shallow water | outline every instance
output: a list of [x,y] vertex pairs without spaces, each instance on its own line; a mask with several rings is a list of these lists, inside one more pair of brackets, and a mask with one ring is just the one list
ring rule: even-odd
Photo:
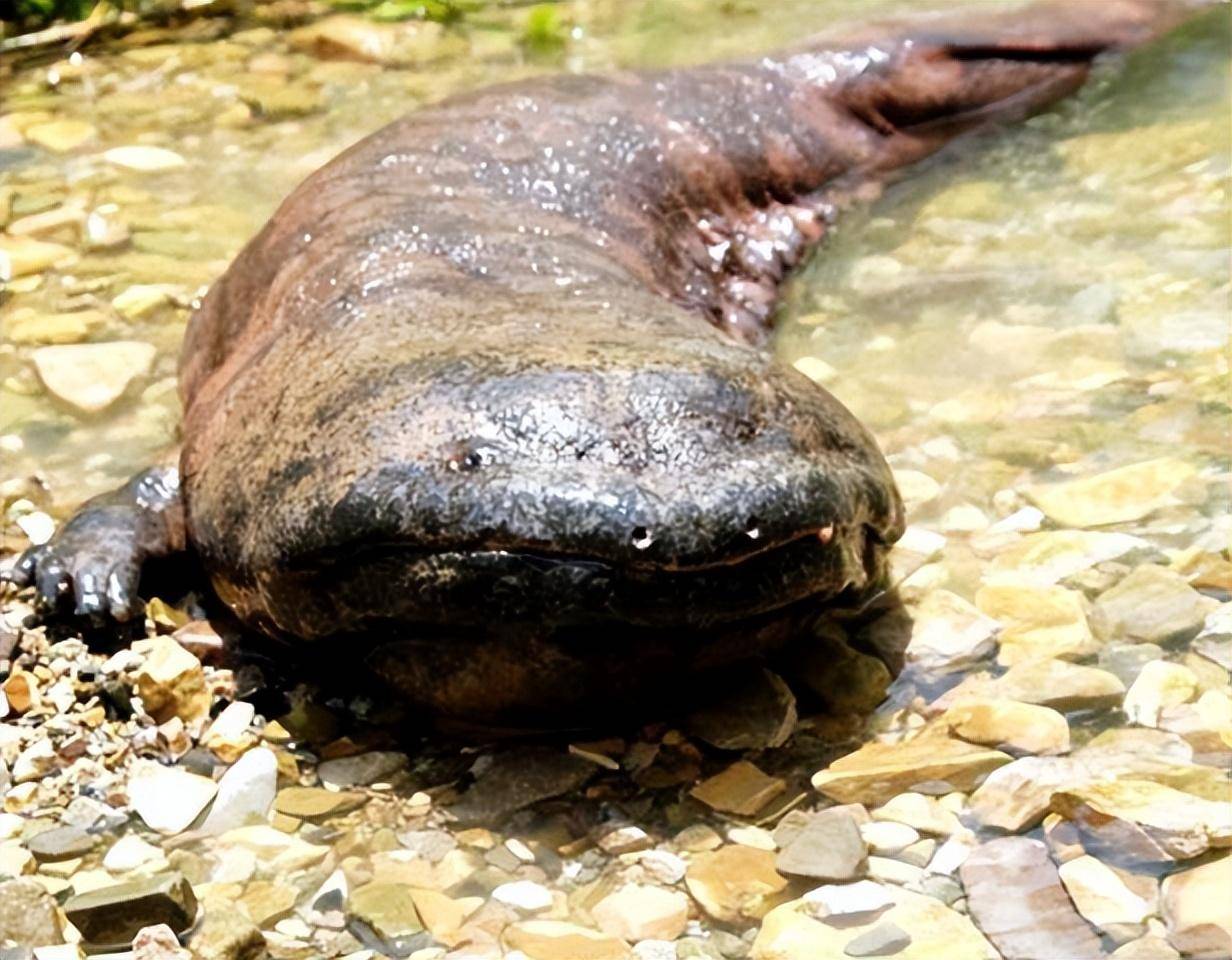
[[[1217,14],[1103,72],[1077,98],[1022,126],[966,141],[893,183],[875,203],[846,211],[826,245],[786,290],[776,349],[842,399],[873,430],[899,476],[913,528],[898,555],[902,596],[916,622],[907,667],[863,737],[895,744],[945,709],[936,699],[961,681],[974,691],[1017,663],[1055,660],[1104,666],[1133,688],[1146,662],[1175,664],[1189,692],[1152,707],[1146,683],[1116,706],[1064,708],[1074,749],[1109,730],[1132,752],[1190,750],[1196,768],[1223,778],[1185,789],[1226,802],[1232,739],[1227,663],[1232,415],[1228,371],[1231,223],[1228,29]],[[908,2],[790,0],[772,5],[695,0],[577,1],[559,6],[571,30],[563,48],[531,56],[518,44],[525,9],[484,11],[432,47],[432,63],[409,67],[322,59],[288,45],[288,31],[248,23],[205,43],[188,39],[195,28],[89,46],[80,60],[31,62],[0,81],[0,212],[13,232],[61,244],[71,262],[16,278],[0,303],[0,481],[6,513],[5,547],[18,549],[86,497],[114,485],[174,441],[179,414],[174,387],[175,357],[191,305],[296,182],[347,145],[416,105],[474,86],[547,70],[658,66],[771,49],[844,17],[919,6]],[[32,365],[33,352],[50,343],[121,341],[155,344],[156,357],[116,402],[89,416],[50,396]],[[170,148],[184,164],[160,171],[134,171],[103,158],[105,150],[134,145]],[[674,827],[709,818],[736,848],[755,849],[767,840],[692,804],[669,812]],[[61,151],[38,145],[37,127],[56,120],[81,120],[81,144]],[[757,761],[795,784],[821,764],[770,752]],[[968,825],[988,828],[966,785],[948,795]],[[549,875],[563,887],[610,869],[590,863]],[[687,843],[654,839],[689,858]],[[750,930],[753,913],[726,925]]]

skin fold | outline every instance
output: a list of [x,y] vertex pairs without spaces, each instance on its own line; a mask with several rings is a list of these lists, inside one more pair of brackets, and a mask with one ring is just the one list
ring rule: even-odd
[[819,607],[876,586],[905,520],[889,469],[869,432],[830,394],[772,356],[765,345],[777,292],[791,269],[821,240],[843,197],[981,125],[1029,116],[1082,85],[1096,56],[1140,44],[1179,23],[1201,4],[1163,0],[1101,0],[885,22],[824,36],[774,57],[668,72],[549,77],[476,91],[415,112],[353,146],[298,187],[211,290],[189,326],[180,366],[185,444],[178,465],[156,468],[86,507],[50,543],[26,553],[11,575],[54,606],[92,615],[132,616],[141,562],[186,547],[198,553],[219,595],[248,626],[299,645],[341,643],[416,702],[453,715],[563,714],[579,704],[640,696],[647,682],[755,656],[801,631]]

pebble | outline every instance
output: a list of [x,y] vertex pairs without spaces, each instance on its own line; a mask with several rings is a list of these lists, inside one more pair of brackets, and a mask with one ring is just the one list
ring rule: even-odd
[[169,149],[150,146],[134,145],[111,148],[102,154],[102,159],[114,165],[140,172],[158,172],[181,168],[186,165],[185,159],[179,154]]
[[868,922],[894,904],[895,900],[888,889],[881,884],[868,880],[862,880],[849,884],[822,885],[808,892],[803,899],[812,915],[820,919],[830,919],[848,924]]
[[255,745],[257,737],[248,730],[255,716],[255,708],[249,703],[240,701],[228,704],[207,729],[200,739],[201,744],[209,749],[225,763],[234,764],[244,753]]
[[26,846],[41,864],[85,857],[97,844],[98,838],[77,827],[71,826],[62,826],[35,834],[26,841]]
[[855,880],[862,875],[866,866],[867,848],[856,821],[850,814],[830,811],[823,811],[810,817],[807,823],[779,850],[774,866],[780,874],[829,881]]
[[217,784],[208,778],[150,761],[144,761],[135,768],[128,785],[129,803],[149,828],[165,835],[172,835],[182,832],[198,817],[217,792]]
[[200,828],[204,834],[215,835],[246,825],[265,822],[274,803],[278,769],[277,759],[273,752],[263,747],[246,752],[223,776],[218,783],[218,791],[210,810]]
[[423,928],[410,891],[406,886],[398,883],[372,882],[361,886],[352,891],[348,904],[348,914],[370,928],[380,937],[386,940],[398,940],[420,932]]
[[332,791],[321,788],[303,787],[288,787],[278,791],[274,799],[274,809],[279,813],[300,819],[321,819],[346,813],[356,809],[366,803],[369,798],[364,794],[351,791]]
[[1011,667],[995,684],[996,695],[1061,711],[1098,710],[1119,705],[1125,693],[1125,686],[1117,676],[1105,670],[1054,659],[1043,659],[1018,663]]
[[597,767],[585,759],[568,753],[543,749],[512,750],[498,755],[457,803],[450,806],[450,811],[464,826],[473,824],[496,825],[518,810],[545,799],[566,793],[582,785],[595,774]]
[[688,867],[685,880],[689,892],[707,914],[722,923],[736,924],[760,917],[772,903],[772,898],[785,888],[789,882],[775,868],[775,855],[771,852],[740,845],[728,845],[713,851],[696,855]]
[[953,790],[968,791],[986,775],[1013,759],[1007,754],[933,733],[919,736],[906,742],[891,744],[871,742],[832,763],[829,767],[813,776],[812,783],[817,790],[840,803],[880,804],[924,782],[945,782]]
[[385,781],[407,766],[408,759],[405,754],[389,751],[372,751],[349,757],[323,761],[317,766],[317,776],[324,786],[341,789],[357,786],[368,786],[379,781]]
[[1182,576],[1162,566],[1146,565],[1138,567],[1113,587],[1100,595],[1093,605],[1092,622],[1098,632],[1107,640],[1166,644],[1198,634],[1207,616],[1218,607],[1218,602],[1197,592]]
[[650,939],[674,940],[683,934],[688,921],[689,900],[683,893],[654,886],[630,884],[605,897],[592,908],[591,914],[600,929],[611,936],[631,942]]
[[325,859],[330,850],[327,846],[311,843],[266,825],[254,825],[230,830],[219,836],[222,851],[229,847],[239,847],[254,854],[262,871],[277,876],[311,867]]
[[1051,657],[1075,659],[1095,654],[1100,647],[1088,624],[1085,599],[1080,592],[1055,585],[998,583],[982,586],[976,595],[976,607],[1004,625],[999,637],[998,663],[1008,666],[1025,661]]
[[4,334],[11,342],[19,344],[69,344],[78,343],[90,336],[92,332],[105,323],[107,317],[101,311],[89,310],[81,310],[65,313],[19,315],[15,312],[10,315],[4,326]]
[[203,719],[209,714],[212,698],[206,684],[201,662],[171,637],[163,635],[154,638],[136,679],[136,688],[146,711],[161,724],[176,716],[187,723]]
[[156,864],[165,859],[161,849],[147,842],[134,834],[128,834],[115,842],[107,851],[101,863],[105,869],[114,873],[124,873],[151,864]]
[[873,810],[871,814],[874,820],[906,826],[925,834],[948,836],[962,829],[957,814],[939,798],[909,791],[892,797],[880,807]]
[[1226,855],[1219,859],[1169,876],[1163,882],[1161,892],[1162,913],[1168,927],[1168,939],[1172,946],[1187,956],[1206,958],[1224,957],[1232,954],[1232,913],[1228,908],[1228,897],[1232,887],[1232,856]]
[[182,875],[174,872],[145,879],[105,887],[69,898],[62,907],[68,919],[80,932],[87,943],[102,946],[129,944],[142,928],[165,923],[179,935],[191,928],[197,914],[197,900],[190,884]]
[[54,266],[69,266],[79,258],[72,248],[56,243],[38,240],[31,237],[0,234],[0,282],[7,282],[20,277],[41,273]]
[[1023,583],[1044,586],[1057,583],[1104,562],[1121,558],[1131,554],[1150,552],[1150,545],[1144,540],[1127,534],[1080,530],[1056,530],[1027,534],[1018,543],[996,555],[984,578],[985,583]]
[[854,957],[872,957],[891,956],[899,953],[911,944],[912,937],[893,923],[883,923],[849,941],[844,948],[844,954]]
[[175,932],[166,924],[159,924],[141,928],[132,940],[132,960],[193,960],[190,952],[181,948]]
[[910,826],[900,823],[886,821],[863,824],[859,827],[861,836],[872,854],[883,856],[891,855],[911,845],[920,839],[918,832]]
[[1005,960],[1033,960],[1044,957],[1063,957],[1067,960],[1096,960],[1104,955],[1099,940],[1073,906],[1043,843],[1026,837],[1006,837],[987,842],[974,849],[960,869],[971,915],[980,929],[992,942]]
[[34,946],[59,944],[64,942],[64,934],[56,902],[41,882],[30,879],[20,878],[0,881],[0,943],[11,941],[20,945]]

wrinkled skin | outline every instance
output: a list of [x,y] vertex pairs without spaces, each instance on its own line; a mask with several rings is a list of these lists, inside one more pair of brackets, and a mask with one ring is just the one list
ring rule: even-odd
[[580,704],[637,696],[647,682],[755,655],[798,631],[820,604],[865,591],[883,575],[887,550],[903,531],[903,507],[873,437],[833,398],[763,348],[776,292],[785,275],[817,241],[845,192],[933,152],[957,134],[990,120],[1023,117],[1079,87],[1097,54],[1145,41],[1184,17],[1192,5],[1145,0],[1037,6],[1003,16],[934,18],[849,31],[775,58],[664,73],[551,77],[478,91],[413,113],[351,148],[300,186],[212,289],[188,330],[181,365],[185,444],[179,468],[159,468],[124,490],[88,505],[50,544],[25,555],[14,574],[53,603],[88,614],[132,615],[139,562],[187,544],[201,556],[219,594],[249,626],[295,641],[342,641],[417,702],[458,715],[561,714]]

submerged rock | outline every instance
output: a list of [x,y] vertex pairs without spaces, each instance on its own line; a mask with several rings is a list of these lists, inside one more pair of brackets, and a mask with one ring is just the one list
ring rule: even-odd
[[1190,957],[1212,960],[1232,955],[1232,913],[1229,909],[1229,895],[1232,890],[1232,855],[1170,876],[1164,880],[1162,887],[1162,912],[1168,927],[1168,939],[1174,947]]
[[707,914],[720,922],[734,924],[760,918],[775,905],[777,895],[787,887],[788,881],[775,870],[775,855],[771,852],[741,845],[728,845],[711,852],[702,853],[694,857],[688,868],[685,881],[689,892]]
[[1208,614],[1218,608],[1218,602],[1197,592],[1182,576],[1162,566],[1146,565],[1137,568],[1115,586],[1100,595],[1093,606],[1092,621],[1097,631],[1105,638],[1135,642],[1165,643],[1199,633]]
[[1025,494],[1054,521],[1068,527],[1092,527],[1138,520],[1163,506],[1176,502],[1171,495],[1178,486],[1197,472],[1192,464],[1170,458],[1161,458],[1118,468],[1092,476],[1056,484],[1028,487]]
[[1154,913],[1154,907],[1130,888],[1116,872],[1094,857],[1083,855],[1061,864],[1058,870],[1061,880],[1079,912],[1095,928],[1119,941],[1124,941],[1144,933],[1146,920]]
[[1070,734],[1068,723],[1063,715],[1047,707],[1004,699],[961,700],[948,710],[942,719],[954,735],[970,742],[999,748],[1015,754],[1059,754],[1069,752]]
[[692,796],[713,809],[744,816],[753,816],[787,788],[785,781],[767,775],[753,764],[746,761],[738,761],[719,773],[701,782],[690,791]]
[[46,346],[35,350],[30,355],[39,378],[50,393],[82,413],[96,413],[109,407],[121,397],[133,381],[149,372],[157,350],[152,344],[135,341],[111,341],[113,342]]
[[22,946],[31,947],[64,943],[63,931],[56,902],[41,883],[32,879],[12,879],[0,881],[0,944],[10,941]]
[[966,890],[971,915],[980,929],[992,942],[1005,960],[1036,960],[1047,957],[1063,957],[1069,960],[1096,960],[1104,955],[1099,940],[1075,910],[1043,842],[1023,837],[1006,837],[985,843],[975,849],[960,868],[961,879]]
[[861,802],[869,805],[880,805],[895,795],[911,790],[918,784],[938,781],[948,784],[952,790],[970,791],[984,776],[1012,759],[1009,755],[931,732],[902,743],[890,744],[875,742],[866,744],[856,751],[835,761],[827,768],[814,775],[812,782],[816,790],[841,803]]
[[178,934],[185,933],[194,922],[197,912],[197,901],[191,886],[180,873],[170,873],[141,880],[106,887],[73,897],[64,904],[64,911],[70,922],[77,928],[88,943],[104,946],[130,943],[143,927],[165,924]]
[[867,848],[855,819],[848,813],[836,811],[822,811],[810,817],[806,824],[787,841],[779,852],[775,864],[778,873],[829,881],[855,880],[865,872]]

